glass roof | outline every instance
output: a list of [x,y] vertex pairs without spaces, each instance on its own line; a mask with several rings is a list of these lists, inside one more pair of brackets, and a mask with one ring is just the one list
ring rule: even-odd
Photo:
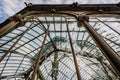
[[[75,18],[71,16],[60,14],[55,14],[47,15],[47,14],[43,16],[36,15],[28,17],[22,24],[6,34],[6,35],[0,38],[0,57],[1,57],[6,54],[5,58],[1,61],[0,66],[0,79],[6,80],[7,79],[11,80],[16,78],[17,80],[22,79],[22,80],[26,79],[31,78],[33,71],[33,69],[37,60],[39,55],[42,55],[41,58],[39,65],[39,68],[36,75],[35,79],[50,80],[78,80],[73,58],[70,39],[71,37],[72,43],[77,60],[78,64],[78,65],[82,79],[85,80],[91,80],[89,79],[96,80],[116,80],[118,76],[117,75],[117,74],[113,69],[108,61],[103,55],[97,46],[94,42],[91,37],[82,24],[79,24]],[[100,36],[104,39],[117,54],[120,55],[120,21],[119,17],[109,16],[92,16],[94,15],[90,16],[89,24],[94,28],[94,30],[98,32]],[[39,54],[42,47],[43,42],[47,32],[48,28],[49,32],[45,40],[43,51],[43,53]],[[70,32],[70,36],[69,35]]]

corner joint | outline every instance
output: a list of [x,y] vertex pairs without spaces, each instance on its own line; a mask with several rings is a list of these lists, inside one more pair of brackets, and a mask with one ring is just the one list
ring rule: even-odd
[[85,21],[89,22],[89,16],[82,14],[84,15],[78,15],[78,21],[83,22],[81,21]]

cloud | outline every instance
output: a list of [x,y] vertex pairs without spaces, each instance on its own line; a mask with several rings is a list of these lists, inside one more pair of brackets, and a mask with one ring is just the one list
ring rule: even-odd
[[6,13],[10,16],[14,15],[16,13],[25,7],[24,2],[22,2],[26,0],[3,0],[4,5],[3,9],[4,8],[5,13]]
[[1,0],[0,7],[0,23],[2,23],[6,18],[7,20],[8,16],[4,11],[3,6],[3,4]]
[[[120,2],[120,0],[0,0],[1,4],[0,2],[0,9],[4,10],[2,11],[4,12],[0,11],[0,17],[3,16],[3,17],[9,15],[7,16],[11,16],[18,12],[25,7],[24,1],[25,2],[30,3],[30,2],[34,4],[72,4],[74,2],[78,2],[80,4],[103,4],[107,3],[111,4]],[[1,23],[1,18],[0,21]]]

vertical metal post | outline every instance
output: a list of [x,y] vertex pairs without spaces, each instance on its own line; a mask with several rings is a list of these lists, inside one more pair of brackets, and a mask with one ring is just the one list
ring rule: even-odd
[[48,28],[47,28],[45,36],[43,41],[42,44],[39,54],[37,61],[36,61],[34,69],[31,80],[34,80],[35,78],[35,76],[39,67],[39,65],[42,55],[44,48],[44,46],[47,36],[49,32],[49,25]]
[[74,62],[77,75],[78,79],[79,80],[81,80],[81,77],[79,68],[76,57],[73,46],[72,41],[69,30],[68,23],[66,19],[65,18],[66,24],[66,25],[68,33],[70,44],[72,52]]
[[54,56],[54,62],[52,64],[52,74],[51,74],[53,79],[51,80],[57,80],[58,72],[59,62],[58,57],[58,53],[59,52],[55,51]]
[[107,59],[109,61],[111,65],[117,73],[120,77],[120,58],[116,52],[106,43],[108,42],[105,42],[103,38],[96,32],[88,22],[89,21],[89,17],[85,15],[81,15],[79,16],[78,17],[78,21],[83,24],[86,29],[94,41],[102,52],[103,54]]

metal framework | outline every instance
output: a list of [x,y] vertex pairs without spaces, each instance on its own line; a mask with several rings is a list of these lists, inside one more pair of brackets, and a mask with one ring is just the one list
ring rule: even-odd
[[60,5],[35,5],[31,4],[26,4],[27,7],[8,19],[0,25],[0,79],[11,79],[20,80],[18,79],[29,80],[73,80],[92,79],[94,80],[99,79],[104,80],[108,79],[111,80],[120,79],[120,32],[119,34],[120,28],[120,20],[119,16],[120,12],[120,4],[79,4],[77,3]]

